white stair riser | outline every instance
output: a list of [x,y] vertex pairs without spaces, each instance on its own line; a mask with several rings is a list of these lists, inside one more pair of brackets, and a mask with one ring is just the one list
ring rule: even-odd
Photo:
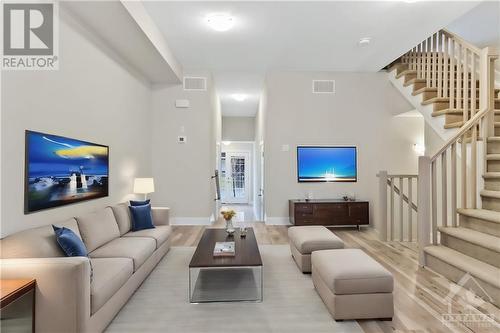
[[491,222],[463,215],[460,215],[459,219],[459,223],[461,227],[467,228],[488,234],[495,236],[500,237],[500,223]]
[[488,172],[500,172],[500,160],[488,160],[487,163],[487,168]]
[[490,154],[500,154],[500,142],[488,142],[487,145],[487,153]]
[[500,191],[500,178],[485,178],[484,181],[484,186],[486,190]]
[[484,209],[496,211],[500,212],[500,199],[491,197],[482,196],[482,208]]
[[[467,272],[465,272],[458,268],[452,265],[426,253],[426,266],[427,266],[438,273],[455,282],[460,281]],[[494,304],[498,307],[500,306],[500,289],[474,276],[475,280],[476,280],[488,295],[484,295],[484,291],[473,283],[468,284],[467,287],[471,288],[477,295],[483,297],[485,300],[490,301],[489,297],[492,299]]]
[[474,244],[453,236],[445,233],[441,233],[441,244],[447,247],[455,250],[464,254],[468,256],[489,264],[500,268],[500,253],[494,251],[480,245]]

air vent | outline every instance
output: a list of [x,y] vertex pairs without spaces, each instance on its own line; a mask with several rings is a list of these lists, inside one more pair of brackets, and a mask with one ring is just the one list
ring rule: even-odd
[[206,86],[206,78],[204,77],[184,77],[183,82],[183,84],[184,90],[195,91],[206,91],[207,87]]
[[312,91],[314,93],[322,93],[331,94],[335,93],[335,81],[333,80],[313,80]]

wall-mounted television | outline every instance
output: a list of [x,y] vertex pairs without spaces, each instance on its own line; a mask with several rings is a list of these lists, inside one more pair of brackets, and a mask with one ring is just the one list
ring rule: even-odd
[[297,176],[298,182],[357,182],[357,148],[354,146],[297,146]]
[[107,146],[65,137],[31,131],[26,131],[25,184],[25,214],[45,209],[97,198],[108,196],[109,160],[109,147]]

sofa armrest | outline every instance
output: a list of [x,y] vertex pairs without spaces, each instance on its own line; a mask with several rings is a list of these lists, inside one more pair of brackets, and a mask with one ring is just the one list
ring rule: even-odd
[[153,221],[154,225],[169,225],[169,213],[170,209],[166,207],[152,207],[152,213]]
[[0,271],[2,279],[15,279],[32,278],[36,279],[36,302],[35,327],[37,332],[84,332],[90,317],[90,276],[91,272],[89,259],[85,257],[59,257],[55,258],[34,258],[0,259]]

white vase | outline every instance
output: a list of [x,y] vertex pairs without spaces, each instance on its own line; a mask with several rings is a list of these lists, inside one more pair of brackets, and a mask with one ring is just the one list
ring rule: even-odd
[[229,235],[233,235],[235,231],[235,229],[232,222],[232,219],[228,219],[230,220],[226,220],[226,231]]

